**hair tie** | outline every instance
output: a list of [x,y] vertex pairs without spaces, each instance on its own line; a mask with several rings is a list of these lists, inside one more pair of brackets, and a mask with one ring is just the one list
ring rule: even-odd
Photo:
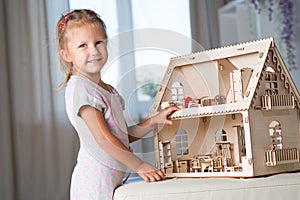
[[82,11],[86,13],[91,14],[97,16],[100,20],[100,16],[98,14],[91,10],[87,9],[84,9],[80,10],[75,10],[68,13],[64,18],[63,22],[59,24],[59,28],[61,31],[65,29],[70,17],[71,17],[74,12],[77,12]]
[[68,13],[65,17],[63,22],[59,24],[59,28],[60,30],[64,30],[68,21],[69,21],[69,19],[73,13],[73,10],[72,12]]

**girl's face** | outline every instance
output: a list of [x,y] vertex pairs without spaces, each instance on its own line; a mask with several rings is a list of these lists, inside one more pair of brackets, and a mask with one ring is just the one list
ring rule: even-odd
[[76,71],[91,79],[100,78],[100,72],[102,68],[105,64],[107,60],[108,55],[106,45],[106,40],[104,28],[95,26],[87,25],[83,25],[78,28],[74,27],[66,33],[66,37],[67,41],[66,49],[62,49],[60,53],[63,58],[68,62],[72,62]]

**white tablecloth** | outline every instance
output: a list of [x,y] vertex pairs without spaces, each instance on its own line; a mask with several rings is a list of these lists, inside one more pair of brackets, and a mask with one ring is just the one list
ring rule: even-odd
[[168,179],[160,182],[146,183],[138,178],[134,178],[125,184],[116,189],[114,197],[114,200],[172,200],[176,199],[195,200],[260,200],[300,200],[300,172],[295,173],[286,173],[263,177],[242,179],[234,178],[186,178]]

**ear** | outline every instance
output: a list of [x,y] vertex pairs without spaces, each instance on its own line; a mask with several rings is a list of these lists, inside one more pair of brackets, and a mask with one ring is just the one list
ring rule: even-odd
[[72,62],[72,60],[69,55],[67,51],[68,50],[62,49],[61,48],[60,53],[61,57],[67,62]]

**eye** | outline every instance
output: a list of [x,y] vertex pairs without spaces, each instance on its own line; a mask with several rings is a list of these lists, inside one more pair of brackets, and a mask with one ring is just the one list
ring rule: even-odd
[[86,44],[81,44],[77,47],[79,48],[83,48],[87,46]]
[[97,40],[96,45],[100,45],[104,44],[104,41],[98,41]]

